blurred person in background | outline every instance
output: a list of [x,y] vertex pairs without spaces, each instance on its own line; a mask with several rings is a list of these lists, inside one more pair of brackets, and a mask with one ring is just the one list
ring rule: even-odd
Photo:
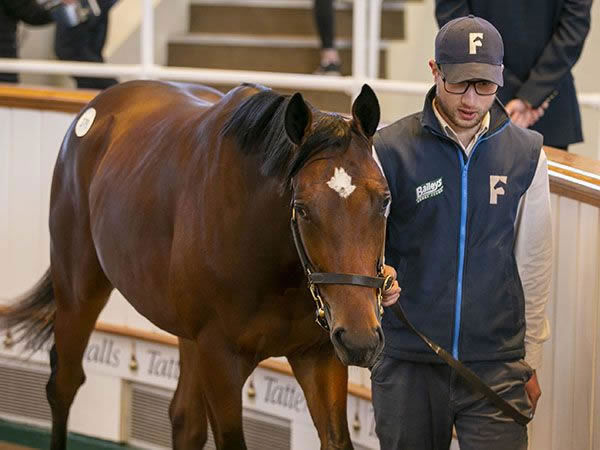
[[[117,0],[83,0],[88,8],[87,20],[73,26],[66,23],[57,23],[55,37],[55,53],[60,60],[90,62],[104,62],[102,51],[106,41],[108,26],[108,13]],[[119,82],[115,78],[86,77],[74,76],[78,88],[95,89],[105,89]]]
[[504,103],[512,121],[518,125],[538,131],[544,136],[544,145],[567,150],[569,145],[583,141],[580,112],[571,70],[579,58],[590,27],[590,12],[592,0],[505,0],[501,1],[483,0],[436,0],[435,16],[440,27],[455,18],[473,14],[491,22],[501,34],[505,43],[504,75],[505,85],[498,91],[498,98]]
[[[30,25],[45,25],[51,23],[53,20],[50,12],[34,0],[0,0],[0,57],[5,58],[18,58],[17,41],[17,26],[20,20]],[[17,73],[0,73],[0,82],[16,83],[20,80]]]
[[323,75],[341,75],[341,62],[339,54],[335,46],[334,39],[335,34],[334,21],[334,15],[333,0],[314,0],[314,13],[315,21],[321,42],[320,59],[320,64],[314,74]]

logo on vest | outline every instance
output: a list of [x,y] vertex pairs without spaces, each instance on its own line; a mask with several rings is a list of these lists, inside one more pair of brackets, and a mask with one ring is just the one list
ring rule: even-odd
[[474,55],[477,53],[477,47],[482,47],[482,45],[483,33],[469,33],[469,54]]
[[505,191],[503,186],[499,185],[500,184],[507,185],[507,176],[490,175],[490,205],[496,205],[498,201],[498,196],[505,195]]
[[420,203],[422,201],[440,194],[443,192],[443,181],[441,177],[437,179],[430,181],[416,188],[416,203]]

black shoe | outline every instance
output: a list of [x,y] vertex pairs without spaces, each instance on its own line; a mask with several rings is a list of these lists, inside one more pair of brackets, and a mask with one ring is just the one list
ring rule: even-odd
[[321,64],[313,73],[313,74],[318,75],[337,76],[341,76],[341,67],[340,63],[330,63],[326,65]]

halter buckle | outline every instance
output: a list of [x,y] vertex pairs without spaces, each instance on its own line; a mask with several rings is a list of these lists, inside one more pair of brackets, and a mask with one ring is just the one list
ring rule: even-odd
[[[384,315],[384,309],[382,304],[383,296],[383,292],[385,292],[392,288],[393,284],[393,277],[389,275],[386,276],[381,288],[377,288],[377,297],[378,309],[381,317]],[[383,278],[384,276],[384,268],[382,264],[379,268],[378,275]]]
[[321,297],[315,284],[311,283],[309,285],[309,289],[314,300],[316,304],[317,308],[315,320],[317,324],[327,331],[331,330],[330,329],[328,324],[326,318],[324,303]]
[[392,289],[394,280],[392,276],[390,275],[389,275],[385,277],[382,288],[385,293],[391,289]]

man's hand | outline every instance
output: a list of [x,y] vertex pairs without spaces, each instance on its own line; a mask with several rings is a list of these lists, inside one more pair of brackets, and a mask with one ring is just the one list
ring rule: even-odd
[[539,108],[533,108],[532,106],[520,99],[515,98],[506,105],[506,109],[512,121],[517,125],[524,128],[528,128],[537,122],[544,114],[550,103],[544,102]]
[[391,276],[394,281],[390,288],[383,291],[382,305],[387,307],[393,305],[398,299],[400,295],[401,289],[398,284],[396,280],[397,275],[395,270],[392,266],[384,265],[384,277]]
[[538,381],[536,371],[534,370],[533,374],[529,381],[526,383],[525,388],[528,396],[532,404],[532,415],[535,414],[536,407],[539,399],[541,395],[541,390]]

